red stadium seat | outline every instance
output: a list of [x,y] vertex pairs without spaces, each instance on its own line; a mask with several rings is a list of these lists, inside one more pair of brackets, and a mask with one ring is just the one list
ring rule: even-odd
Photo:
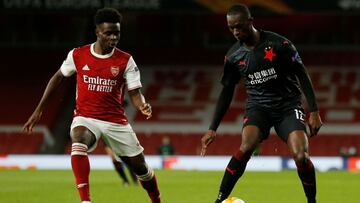
[[36,154],[40,152],[42,144],[43,144],[44,138],[43,134],[37,133],[35,133],[31,135],[25,135],[21,133],[0,133],[0,154]]

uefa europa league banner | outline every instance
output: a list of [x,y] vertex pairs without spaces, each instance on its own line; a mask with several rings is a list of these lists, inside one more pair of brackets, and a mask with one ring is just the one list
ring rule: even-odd
[[254,0],[243,1],[241,0],[231,0],[227,1],[219,0],[140,0],[84,0],[29,0],[25,1],[13,0],[2,0],[0,3],[0,11],[5,12],[3,11],[11,12],[17,10],[22,10],[26,9],[27,12],[41,12],[45,11],[62,12],[76,10],[85,10],[83,11],[94,10],[104,7],[113,7],[123,11],[126,10],[134,11],[169,12],[183,13],[186,12],[194,12],[225,13],[230,6],[237,3],[246,3],[251,9],[253,14],[259,14],[263,13],[268,14],[288,14],[310,12],[339,12],[339,13],[352,11],[353,12],[360,12],[360,0],[318,0],[314,1],[292,0],[262,0],[264,1]]

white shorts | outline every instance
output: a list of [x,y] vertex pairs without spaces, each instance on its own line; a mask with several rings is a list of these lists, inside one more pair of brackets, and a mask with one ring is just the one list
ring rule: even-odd
[[96,142],[90,147],[89,146],[88,152],[92,151],[96,148],[98,140],[101,138],[109,145],[113,151],[115,155],[120,156],[134,157],[134,156],[138,155],[143,152],[144,148],[140,144],[130,124],[123,125],[116,123],[108,122],[96,119],[78,116],[73,118],[73,121],[71,125],[70,135],[72,136],[72,131],[75,127],[79,126],[83,126],[90,130],[94,134],[96,138]]

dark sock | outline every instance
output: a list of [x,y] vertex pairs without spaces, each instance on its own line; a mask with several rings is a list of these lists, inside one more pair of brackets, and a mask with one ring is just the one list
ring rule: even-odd
[[252,153],[250,152],[246,153],[242,153],[239,149],[232,157],[227,166],[222,180],[219,193],[217,199],[214,203],[220,203],[229,196],[239,178],[242,176],[245,170],[247,163],[250,158]]
[[308,199],[308,203],[317,203],[316,199]]
[[128,179],[127,178],[121,162],[115,161],[113,161],[114,166],[116,170],[119,175],[123,180],[125,183],[129,183]]
[[154,174],[153,176],[150,180],[146,181],[140,181],[143,187],[147,192],[150,198],[152,203],[161,203],[160,197],[160,193],[158,188],[156,176]]
[[310,159],[306,159],[304,164],[299,165],[301,164],[297,164],[297,168],[298,174],[301,180],[305,194],[308,200],[308,203],[316,203],[316,183],[315,170],[313,164]]

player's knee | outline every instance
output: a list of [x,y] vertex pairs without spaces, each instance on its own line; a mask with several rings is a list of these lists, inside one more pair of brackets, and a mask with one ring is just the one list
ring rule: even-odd
[[141,174],[141,175],[135,172],[136,174],[136,175],[140,181],[147,181],[151,180],[154,176],[155,175],[154,171],[151,167],[147,166],[146,165],[146,169],[145,173]]
[[252,151],[254,151],[255,147],[256,146],[247,142],[243,142],[240,147],[240,151],[241,151],[245,154],[252,154]]
[[81,143],[87,145],[88,147],[92,145],[96,142],[96,138],[94,134],[87,128],[83,126],[78,126],[73,129],[72,130],[70,134],[72,141],[72,143]]
[[80,143],[73,143],[72,146],[71,151],[71,155],[85,155],[85,156],[87,155],[87,151],[88,149],[87,145]]
[[142,175],[148,173],[149,169],[148,169],[149,167],[145,164],[147,163],[142,163],[144,164],[135,164],[131,166],[132,169],[136,175]]
[[90,138],[92,137],[81,135],[83,134],[71,134],[71,137],[72,143],[79,143],[83,144],[87,146],[89,146],[93,143],[91,142],[95,142]]
[[306,162],[306,161],[308,157],[306,153],[304,152],[297,152],[299,153],[294,153],[293,156],[294,162],[295,160],[296,165],[301,165]]
[[85,137],[79,134],[72,133],[71,136],[70,136],[73,143],[81,143],[85,144],[85,140],[87,139],[83,138]]

